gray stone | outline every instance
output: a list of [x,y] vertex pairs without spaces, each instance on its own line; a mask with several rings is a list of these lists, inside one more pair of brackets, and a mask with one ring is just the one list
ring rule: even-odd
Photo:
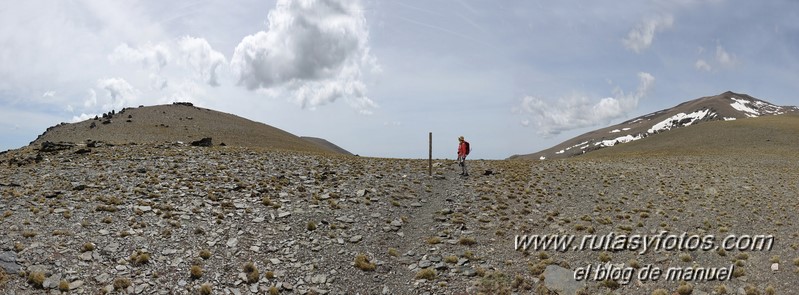
[[547,289],[561,295],[576,295],[579,290],[585,287],[585,281],[576,281],[574,278],[574,271],[555,265],[548,265],[543,273],[544,279],[544,284]]
[[110,244],[104,248],[105,251],[112,254],[116,254],[120,246],[120,244],[116,243],[112,243]]
[[83,286],[84,285],[84,281],[80,280],[76,280],[78,281],[74,281],[70,283],[69,284],[69,290],[74,290],[79,288]]
[[470,267],[464,267],[461,272],[464,276],[469,277],[473,277],[477,275],[477,274],[476,270]]
[[323,274],[319,274],[312,277],[311,282],[315,284],[323,284],[327,282],[327,276]]
[[80,255],[79,256],[80,259],[84,261],[91,261],[93,257],[93,253],[91,252],[85,252]]
[[15,252],[11,251],[0,252],[0,266],[6,273],[13,274],[18,274],[22,266],[17,263],[17,257]]
[[139,210],[145,213],[151,211],[152,211],[152,207],[148,206],[134,206],[135,211],[136,210]]
[[45,289],[53,289],[57,288],[60,281],[62,277],[62,275],[58,273],[56,273],[45,279],[45,280],[42,285]]
[[99,275],[94,278],[98,283],[105,283],[109,281],[110,279],[110,275],[106,273],[102,273],[104,274]]
[[354,219],[344,216],[340,217],[337,217],[336,220],[339,221],[347,223],[354,223],[355,221]]
[[232,248],[237,246],[238,241],[237,238],[232,238],[228,240],[226,244],[228,248],[229,247]]
[[433,264],[428,260],[422,260],[418,263],[418,267],[421,268],[426,268],[431,266]]
[[140,294],[144,293],[145,289],[149,287],[149,285],[147,284],[141,283],[143,284],[137,284],[135,287],[135,292],[136,294]]
[[352,237],[349,240],[349,242],[353,243],[357,243],[361,241],[363,237],[360,235],[356,235]]

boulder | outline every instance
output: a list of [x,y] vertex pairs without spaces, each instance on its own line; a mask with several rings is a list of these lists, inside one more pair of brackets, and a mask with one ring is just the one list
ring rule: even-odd
[[212,142],[212,138],[208,137],[207,137],[200,140],[191,142],[191,145],[194,146],[209,147],[213,145]]
[[579,293],[577,292],[585,287],[585,281],[578,281],[574,279],[574,272],[570,270],[557,265],[548,265],[543,273],[544,279],[544,286],[549,290],[561,295],[575,295]]

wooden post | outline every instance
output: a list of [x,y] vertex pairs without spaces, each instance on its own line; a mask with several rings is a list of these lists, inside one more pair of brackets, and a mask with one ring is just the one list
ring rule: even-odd
[[429,151],[428,168],[429,176],[432,176],[432,132],[429,132]]

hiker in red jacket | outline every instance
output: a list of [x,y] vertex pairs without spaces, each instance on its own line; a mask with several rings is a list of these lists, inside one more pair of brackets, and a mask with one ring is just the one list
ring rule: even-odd
[[458,151],[457,150],[458,158],[458,162],[459,166],[463,169],[460,175],[464,176],[468,176],[467,168],[465,163],[465,159],[467,155],[468,155],[470,151],[470,147],[468,142],[464,140],[464,139],[463,135],[458,138],[459,142]]

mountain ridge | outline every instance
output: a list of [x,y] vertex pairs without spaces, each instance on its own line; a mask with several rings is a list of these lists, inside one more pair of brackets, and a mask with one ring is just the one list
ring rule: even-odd
[[722,120],[726,121],[797,112],[799,108],[792,106],[778,106],[749,95],[728,91],[718,95],[702,97],[683,102],[673,107],[657,111],[627,120],[621,123],[587,132],[567,140],[550,148],[529,154],[513,155],[508,159],[536,159],[540,160],[566,158],[585,154],[600,149],[637,140],[671,130],[699,124],[705,122]]
[[46,142],[67,142],[77,144],[92,142],[102,142],[110,144],[183,143],[187,144],[211,137],[210,145],[219,145],[277,149],[299,151],[348,154],[348,151],[332,149],[330,146],[307,140],[278,128],[231,114],[195,106],[191,103],[179,102],[172,104],[124,108],[118,112],[112,111],[88,120],[72,123],[63,123],[50,127],[28,146],[39,146]]

